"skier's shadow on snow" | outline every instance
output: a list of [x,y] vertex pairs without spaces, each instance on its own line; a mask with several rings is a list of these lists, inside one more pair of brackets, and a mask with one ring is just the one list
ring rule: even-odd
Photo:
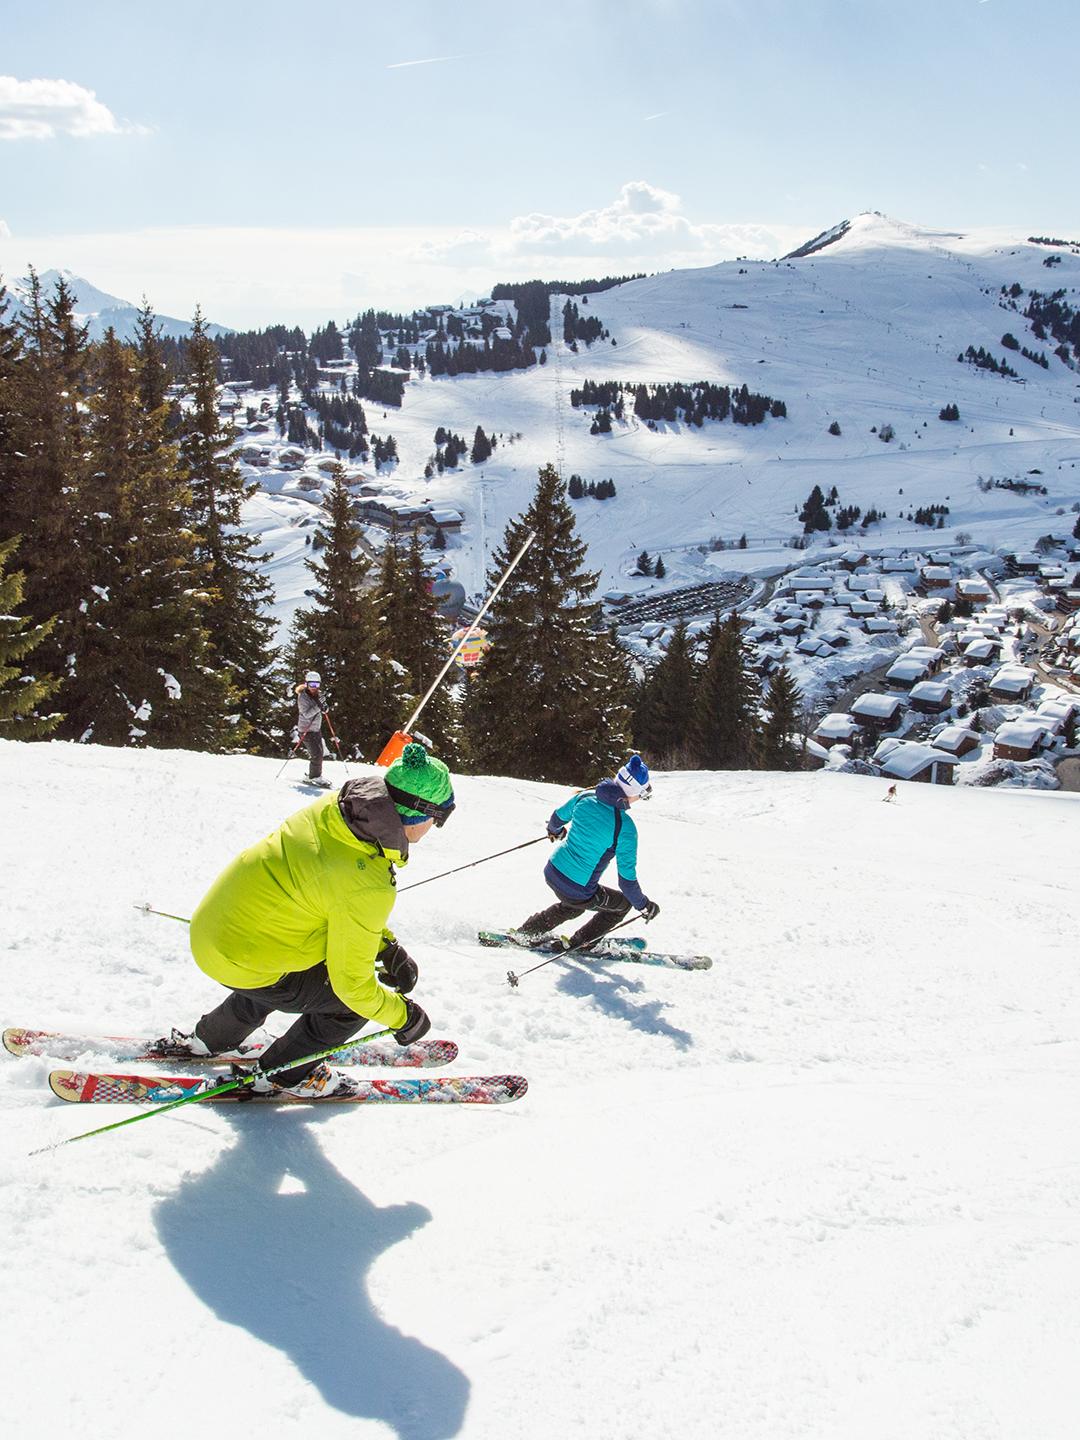
[[[427,1208],[414,1203],[379,1208],[337,1170],[319,1148],[312,1126],[330,1115],[312,1109],[275,1116],[238,1109],[221,1112],[233,1121],[239,1141],[205,1173],[188,1178],[154,1212],[158,1234],[177,1272],[218,1318],[283,1351],[330,1406],[354,1417],[384,1421],[403,1440],[448,1440],[461,1429],[470,1391],[468,1377],[443,1355],[381,1320],[367,1295],[364,1279],[375,1259],[433,1218]],[[220,1334],[220,1343],[229,1346],[228,1333]]]
[[587,968],[579,963],[564,971],[558,982],[558,988],[562,993],[591,1000],[605,1013],[647,1033],[666,1037],[680,1049],[689,1049],[695,1043],[690,1033],[672,1025],[662,1017],[663,1002],[654,1000],[639,1004],[629,1001],[628,995],[639,995],[645,992],[645,983],[594,968]]

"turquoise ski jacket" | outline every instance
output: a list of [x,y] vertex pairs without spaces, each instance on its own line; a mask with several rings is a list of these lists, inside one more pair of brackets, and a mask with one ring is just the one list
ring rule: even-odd
[[626,796],[613,780],[604,780],[591,792],[575,795],[554,811],[548,823],[548,832],[556,832],[569,824],[568,836],[558,847],[545,869],[545,879],[559,897],[570,902],[588,900],[595,894],[601,875],[613,857],[616,861],[620,890],[634,908],[643,910],[649,903],[637,880],[637,832]]

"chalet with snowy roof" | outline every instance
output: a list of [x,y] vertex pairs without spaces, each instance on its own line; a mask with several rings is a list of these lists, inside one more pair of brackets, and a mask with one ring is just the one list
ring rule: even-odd
[[829,748],[837,744],[849,744],[860,732],[861,727],[852,715],[842,712],[833,712],[824,716],[815,726],[813,737],[822,747]]
[[1033,687],[1035,678],[1034,670],[1015,664],[1006,664],[994,675],[989,687],[991,697],[996,700],[1017,703],[1028,700]]
[[873,615],[862,619],[862,628],[865,633],[872,635],[891,635],[896,633],[897,626],[895,621],[887,617]]
[[799,641],[796,647],[797,653],[824,658],[834,653],[832,647],[823,641],[812,636],[808,636]]
[[1016,553],[1011,557],[1006,557],[1006,564],[1015,576],[1034,576],[1038,574],[1043,558],[1035,552]]
[[914,557],[907,556],[903,557],[883,557],[881,564],[881,569],[884,574],[900,576],[915,576],[918,572],[918,563]]
[[950,687],[945,682],[926,680],[916,684],[911,688],[909,696],[911,708],[921,713],[932,715],[940,715],[951,708],[953,699]]
[[890,739],[882,742],[875,751],[873,758],[883,774],[893,779],[922,783],[950,785],[954,783],[954,771],[958,761],[956,756],[945,753],[933,746],[918,742]]
[[928,677],[929,669],[926,663],[920,659],[905,655],[897,659],[885,673],[885,681],[895,687],[908,690]]
[[795,591],[795,601],[804,608],[818,610],[822,609],[831,598],[830,593],[818,591]]
[[457,531],[461,529],[463,522],[463,518],[459,511],[448,507],[431,505],[429,509],[429,522],[433,527],[448,531]]
[[958,600],[967,601],[973,604],[984,604],[990,600],[992,594],[990,586],[985,580],[973,578],[964,578],[956,581],[956,594]]
[[929,592],[948,588],[952,583],[952,572],[950,566],[932,565],[924,565],[920,573],[921,582],[925,589]]
[[839,565],[846,571],[853,572],[867,563],[868,557],[865,552],[857,550],[846,550],[839,556]]
[[949,725],[942,730],[931,739],[934,747],[959,758],[979,748],[980,740],[976,732],[962,725]]
[[1004,723],[995,733],[993,750],[994,758],[1023,761],[1035,758],[1053,741],[1055,732],[1033,715],[1026,715]]
[[793,638],[802,635],[808,627],[808,622],[804,619],[794,617],[789,619],[785,619],[779,627],[782,634]]
[[850,713],[861,727],[877,731],[885,731],[893,729],[898,725],[904,713],[905,708],[903,700],[897,696],[874,692],[865,692],[852,704]]
[[1074,696],[1061,696],[1056,698],[1043,700],[1037,707],[1036,714],[1041,718],[1057,722],[1064,728],[1071,720],[1080,719],[1080,697]]
[[862,618],[878,614],[880,610],[880,606],[878,603],[863,599],[864,600],[855,600],[850,603],[850,612],[854,618]]
[[923,661],[926,665],[930,674],[935,674],[939,671],[945,660],[945,651],[941,647],[925,645],[914,645],[906,653],[909,658],[917,659]]
[[870,590],[880,590],[881,582],[881,575],[872,573],[871,574],[851,575],[847,581],[847,589],[854,593],[863,593]]
[[972,667],[991,664],[998,660],[1000,656],[1000,645],[991,639],[981,637],[967,642],[962,648],[962,659],[965,666]]
[[818,632],[821,640],[833,648],[842,648],[850,645],[851,637],[848,631],[842,628],[836,628]]
[[778,637],[779,631],[776,626],[768,623],[757,623],[747,628],[744,637],[750,644],[760,644],[774,641]]

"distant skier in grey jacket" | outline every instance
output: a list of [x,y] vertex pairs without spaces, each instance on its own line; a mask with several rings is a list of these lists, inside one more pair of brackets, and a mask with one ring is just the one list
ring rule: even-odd
[[322,720],[327,711],[321,695],[321,677],[318,671],[308,671],[303,683],[295,688],[298,706],[297,730],[299,739],[306,747],[309,757],[308,781],[323,788],[330,788],[330,782],[322,778],[322,766],[324,755],[322,735]]

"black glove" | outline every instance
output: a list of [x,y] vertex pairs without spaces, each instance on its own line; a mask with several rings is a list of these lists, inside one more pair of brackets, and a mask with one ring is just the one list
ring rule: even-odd
[[656,917],[660,911],[659,905],[653,901],[648,901],[640,912],[646,922],[650,921]]
[[419,971],[416,963],[396,940],[387,942],[379,952],[376,958],[378,980],[402,994],[407,994],[413,990],[418,980]]
[[394,1032],[397,1043],[403,1046],[407,1046],[421,1039],[430,1030],[431,1022],[425,1011],[415,1002],[410,999],[405,999],[407,1014],[406,1022]]
[[563,826],[555,830],[549,828],[548,833],[549,840],[553,843],[564,838],[567,833],[567,827]]

